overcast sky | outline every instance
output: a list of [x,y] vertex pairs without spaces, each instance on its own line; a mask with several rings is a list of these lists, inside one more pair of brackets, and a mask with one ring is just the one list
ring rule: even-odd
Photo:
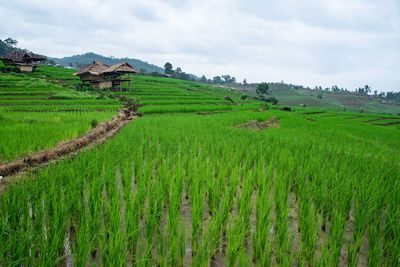
[[297,84],[330,86],[335,84],[351,89],[368,84],[374,89],[386,91],[400,90],[400,0],[278,0],[274,1],[260,0],[170,0],[166,1],[152,0],[143,1],[125,0],[0,0],[0,40],[11,36],[19,41],[19,46],[48,56],[59,57],[83,53],[91,51],[108,56],[137,58],[162,66],[168,60],[175,67],[180,66],[184,71],[199,75],[204,74],[208,77],[224,74],[234,75],[240,82],[246,77],[248,82],[281,81]]

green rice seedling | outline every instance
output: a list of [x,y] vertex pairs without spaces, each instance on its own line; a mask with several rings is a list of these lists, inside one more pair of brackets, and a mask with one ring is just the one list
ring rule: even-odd
[[241,195],[236,197],[238,202],[237,209],[238,211],[237,216],[234,220],[233,224],[229,230],[228,237],[228,265],[232,266],[235,265],[240,250],[244,250],[246,246],[246,238],[248,237],[250,228],[249,223],[250,223],[251,205],[251,196],[253,192],[253,185],[254,177],[252,172],[250,171],[247,176],[242,183],[242,190]]
[[271,257],[272,247],[271,240],[269,237],[269,233],[272,226],[272,222],[270,218],[270,214],[272,207],[270,196],[271,190],[271,177],[267,177],[263,169],[259,168],[259,169],[263,170],[257,174],[258,183],[257,181],[258,189],[257,193],[256,210],[256,226],[255,230],[253,234],[252,242],[253,246],[254,258],[255,263],[261,266],[267,266],[271,265]]
[[[359,119],[352,120],[347,116],[340,117],[319,116],[315,122],[306,121],[301,111],[285,112],[272,109],[266,112],[244,111],[214,114],[169,114],[145,116],[130,123],[106,143],[25,174],[17,181],[8,184],[0,196],[0,265],[9,266],[64,265],[71,254],[75,265],[179,265],[204,266],[216,261],[234,265],[247,265],[267,266],[275,264],[287,266],[295,263],[321,266],[336,265],[342,262],[341,252],[350,250],[352,264],[365,262],[365,236],[369,237],[368,258],[369,264],[395,266],[399,257],[399,166],[397,161],[400,145],[396,128],[370,125]],[[193,94],[206,98],[217,98],[225,92],[210,93],[211,88],[173,81],[162,88],[164,80],[150,77],[139,77],[138,94],[148,97],[156,97],[159,89],[161,98],[173,93],[167,102]],[[57,113],[33,113],[27,117],[25,122],[13,112],[4,112],[1,105],[1,113],[9,126],[13,120],[28,125],[46,125]],[[280,127],[261,130],[242,129],[235,126],[252,120],[265,121],[274,116],[279,118]],[[97,116],[76,112],[67,114],[57,122],[76,131],[81,126],[66,121],[82,116],[86,128],[90,128],[89,121]],[[293,212],[297,212],[300,233],[294,233]],[[326,226],[325,240],[321,240],[320,228]],[[66,239],[70,241],[70,251],[65,249]],[[217,108],[209,103],[210,108]]]

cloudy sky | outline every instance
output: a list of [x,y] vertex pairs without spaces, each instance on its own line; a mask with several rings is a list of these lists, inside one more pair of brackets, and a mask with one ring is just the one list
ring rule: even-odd
[[334,84],[352,89],[367,84],[376,89],[385,91],[400,90],[400,0],[277,0],[273,1],[263,0],[150,0],[144,1],[122,0],[0,0],[0,40],[10,36],[18,40],[21,47],[53,57],[60,57],[92,51],[105,55],[137,58],[162,66],[169,60],[175,67],[180,66],[184,71],[199,75],[204,74],[208,77],[224,74],[234,75],[239,81],[246,77],[249,82],[280,81],[297,84],[330,86]]

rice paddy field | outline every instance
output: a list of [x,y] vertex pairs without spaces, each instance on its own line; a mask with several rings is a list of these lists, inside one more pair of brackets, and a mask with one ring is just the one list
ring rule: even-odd
[[[62,86],[48,79],[44,75],[39,75],[40,71],[32,74],[0,74],[0,162],[8,161],[28,154],[37,151],[55,146],[57,143],[74,138],[88,131],[91,127],[91,121],[102,122],[110,119],[122,105],[116,100],[100,100],[92,93],[75,91],[72,87]],[[61,68],[52,68],[56,72],[62,73]],[[70,72],[64,75],[72,76]]]
[[[138,99],[140,103],[144,105],[141,109],[141,113],[148,114],[181,113],[220,111],[236,111],[254,109],[260,108],[260,102],[253,100],[240,100],[241,94],[236,91],[193,82],[159,77],[139,76],[133,77],[133,84],[131,90],[123,93],[119,92],[113,93],[119,95],[124,94]],[[234,103],[224,99],[228,96]]]
[[[240,101],[240,94],[206,85],[163,78],[136,76],[132,91],[125,93],[141,100],[144,116],[131,122],[117,135],[104,144],[31,172],[25,172],[17,179],[12,180],[0,195],[0,266],[272,266],[398,266],[400,262],[400,116],[321,109],[297,109],[293,112],[274,110],[260,110],[260,104],[254,101]],[[68,99],[73,107],[82,105],[82,111],[67,112],[57,108],[62,104],[47,104],[51,111],[39,112],[45,104],[25,106],[39,108],[34,111],[19,111],[21,99],[7,100],[1,97],[1,116],[13,121],[33,120],[32,124],[39,129],[59,115],[60,126],[80,132],[87,130],[89,119],[105,120],[113,115],[110,109],[97,109],[83,101],[115,101],[111,99],[98,99],[89,92],[67,91],[79,95],[76,100]],[[264,129],[240,127],[248,122],[267,122],[272,120],[277,123]],[[11,141],[13,125],[1,121],[0,132],[5,127]],[[49,140],[53,138],[37,131],[32,138]],[[23,152],[14,152],[10,143],[7,154],[9,159]],[[20,92],[31,93],[28,85],[15,86]],[[44,82],[48,79],[31,76],[25,78]],[[223,99],[227,94],[237,103],[231,104]],[[2,84],[11,84],[3,80],[14,78],[4,74]],[[55,139],[63,138],[54,131]]]

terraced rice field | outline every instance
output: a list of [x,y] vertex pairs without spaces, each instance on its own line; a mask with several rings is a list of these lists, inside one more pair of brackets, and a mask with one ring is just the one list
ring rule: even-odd
[[[218,88],[213,86],[186,81],[156,77],[140,76],[133,77],[132,91],[124,94],[132,96],[139,100],[144,105],[141,110],[144,114],[179,113],[213,111],[230,111],[256,109],[260,107],[260,102],[252,100],[240,100],[241,93],[223,88]],[[235,103],[225,100],[225,96],[229,96]]]
[[[400,152],[399,126],[394,124],[383,127],[367,121],[381,122],[386,115],[303,109],[290,112],[275,110],[259,111],[260,103],[240,101],[237,93],[171,79],[136,76],[133,91],[126,94],[135,96],[145,103],[144,116],[130,123],[115,137],[104,144],[32,172],[25,172],[21,178],[10,183],[0,197],[0,265],[43,266],[65,265],[70,266],[96,265],[175,266],[307,266],[398,266],[400,258],[400,166],[398,160]],[[276,126],[260,130],[236,127],[250,121],[264,122],[274,118]],[[228,93],[238,104],[218,103]],[[390,120],[399,121],[398,116],[390,116]],[[220,113],[215,111],[237,111]]]
[[91,122],[94,121],[97,123],[108,120],[115,114],[117,109],[121,108],[121,104],[115,100],[104,100],[96,99],[96,95],[91,93],[77,91],[69,87],[63,86],[50,81],[44,77],[36,77],[39,73],[35,73],[31,75],[19,74],[0,74],[0,121],[1,125],[0,130],[0,162],[8,161],[28,154],[33,152],[52,147],[60,142],[74,138],[88,131],[91,127]]

